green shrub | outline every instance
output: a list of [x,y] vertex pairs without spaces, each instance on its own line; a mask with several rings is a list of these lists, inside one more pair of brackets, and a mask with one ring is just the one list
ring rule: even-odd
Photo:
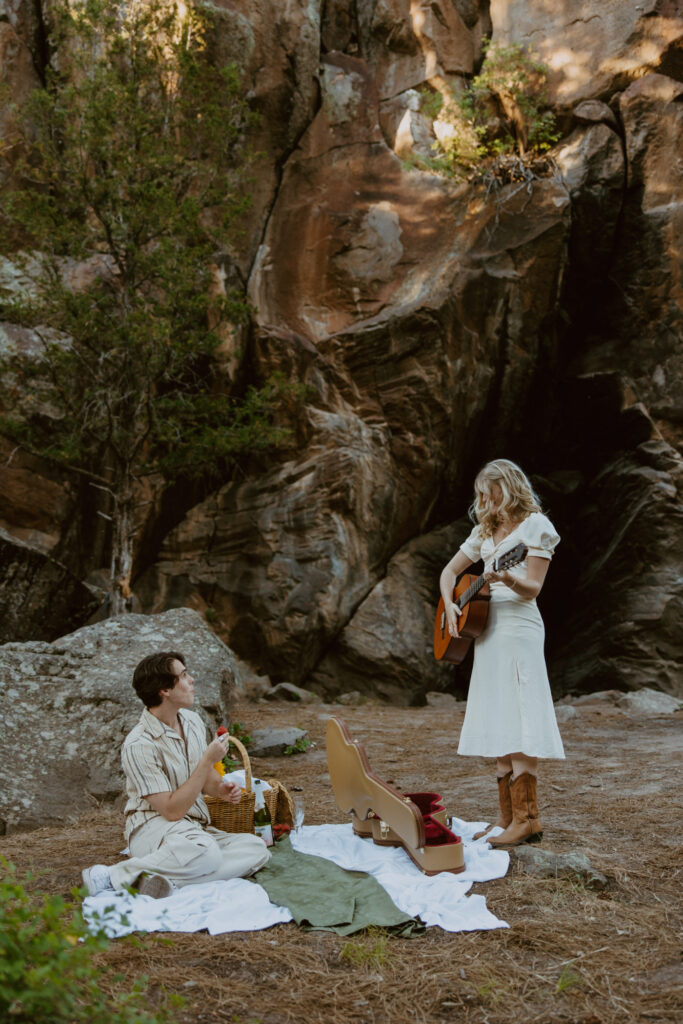
[[252,738],[247,729],[242,723],[236,722],[232,722],[230,725],[230,735],[241,741],[244,746],[247,747],[251,744]]
[[422,113],[433,121],[437,119],[441,112],[444,104],[444,99],[440,92],[427,88],[423,88],[419,91],[420,99],[420,109]]
[[492,159],[510,154],[524,158],[528,154],[540,154],[549,149],[559,138],[554,115],[547,105],[545,86],[547,81],[548,67],[528,53],[520,44],[514,43],[507,46],[496,44],[488,47],[480,72],[464,90],[439,94],[423,91],[421,109],[424,115],[441,123],[440,139],[434,145],[434,158],[417,158],[417,163],[434,172],[457,178],[467,178]]
[[294,743],[285,747],[283,753],[286,755],[290,755],[298,753],[303,753],[308,749],[311,744],[311,740],[307,735],[299,738]]
[[540,152],[547,150],[559,137],[552,112],[548,108],[545,88],[549,69],[547,65],[527,53],[522,45],[515,43],[506,46],[498,44],[489,47],[479,75],[473,80],[470,94],[472,114],[486,132],[491,100],[495,98],[504,122],[497,136],[499,144],[523,155],[528,148]]
[[[28,893],[17,879],[14,867],[0,857],[0,868],[4,876],[0,881],[0,1020],[21,1024],[161,1024],[172,1019],[167,1008],[163,1006],[151,1015],[145,1010],[147,981],[145,977],[137,978],[127,990],[122,980],[117,977],[117,993],[114,997],[107,994],[103,976],[108,970],[97,957],[110,945],[104,934],[90,935],[77,907],[57,896],[37,896]],[[168,1006],[182,1002],[176,997],[168,997]],[[73,890],[74,897],[80,895],[79,890]]]
[[[229,729],[230,735],[241,741],[244,746],[248,748],[252,741],[252,738],[243,724],[238,722],[232,722]],[[237,756],[233,757],[229,751],[221,761],[227,773],[243,767],[241,757]]]

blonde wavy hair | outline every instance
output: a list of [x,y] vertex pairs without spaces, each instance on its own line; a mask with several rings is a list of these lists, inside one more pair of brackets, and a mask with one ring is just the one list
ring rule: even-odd
[[[503,521],[519,522],[533,512],[542,512],[541,504],[526,475],[516,463],[506,459],[498,459],[488,463],[478,472],[474,485],[474,500],[469,510],[470,518],[481,526],[483,535],[490,536]],[[498,510],[492,511],[489,504],[491,486],[494,482],[500,486],[502,493],[502,501]]]

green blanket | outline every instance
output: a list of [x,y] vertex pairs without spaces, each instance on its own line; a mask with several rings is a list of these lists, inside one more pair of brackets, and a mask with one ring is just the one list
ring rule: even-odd
[[412,936],[425,930],[422,923],[399,910],[376,879],[365,872],[344,870],[325,858],[295,852],[291,845],[289,837],[285,836],[274,845],[269,863],[252,878],[263,887],[273,903],[288,907],[296,923],[307,929],[333,931],[340,935],[348,935],[372,926],[385,928],[402,937]]

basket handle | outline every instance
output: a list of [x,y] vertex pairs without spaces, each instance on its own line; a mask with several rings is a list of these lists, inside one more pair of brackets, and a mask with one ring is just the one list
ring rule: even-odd
[[252,790],[252,774],[249,756],[245,747],[240,740],[233,736],[229,736],[229,744],[233,744],[239,752],[242,759],[245,775],[245,791],[249,794]]

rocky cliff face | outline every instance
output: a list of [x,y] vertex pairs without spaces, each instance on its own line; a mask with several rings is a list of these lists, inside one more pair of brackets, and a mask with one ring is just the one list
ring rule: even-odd
[[[681,338],[681,27],[674,2],[619,3],[554,4],[497,0],[377,0],[293,2],[222,0],[215,50],[240,60],[261,118],[254,203],[235,265],[256,312],[248,345],[220,354],[228,374],[244,359],[258,376],[276,369],[307,384],[309,396],[288,455],[160,516],[155,503],[140,552],[136,593],[146,612],[184,605],[210,611],[218,634],[257,671],[332,693],[355,689],[403,702],[465,679],[430,659],[431,629],[439,571],[469,528],[462,520],[475,470],[486,459],[504,454],[531,470],[563,539],[541,600],[548,628],[551,675],[557,692],[648,685],[680,692]],[[455,183],[409,167],[410,154],[429,152],[435,129],[419,109],[417,89],[465,80],[479,66],[483,35],[495,40],[528,42],[551,66],[550,90],[564,129],[552,174],[496,187]],[[36,44],[18,0],[6,23],[38,67]],[[39,529],[69,564],[68,526],[56,511]],[[27,526],[18,501],[3,504],[4,527],[16,535]],[[26,86],[25,62],[15,61],[9,72]],[[80,552],[72,567],[96,568]],[[43,475],[26,465],[43,494]]]

